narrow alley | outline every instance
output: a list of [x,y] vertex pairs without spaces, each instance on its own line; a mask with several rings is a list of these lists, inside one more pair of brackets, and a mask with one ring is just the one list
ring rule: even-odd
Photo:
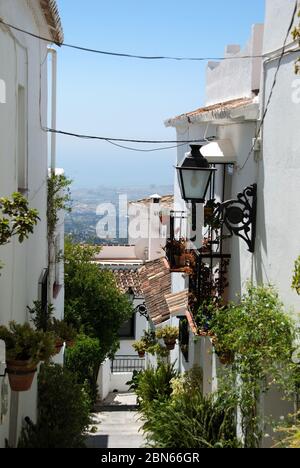
[[141,448],[145,446],[145,440],[141,431],[140,431],[142,424],[139,420],[139,415],[137,411],[136,395],[129,393],[125,394],[111,393],[104,402],[96,407],[97,412],[93,415],[94,419],[94,426],[98,430],[94,433],[89,435],[87,442],[87,447],[96,449],[103,448]]

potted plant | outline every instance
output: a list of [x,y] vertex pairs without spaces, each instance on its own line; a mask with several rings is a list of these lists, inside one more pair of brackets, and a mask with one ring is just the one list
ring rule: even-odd
[[23,325],[18,324],[15,322],[11,322],[8,327],[0,326],[0,339],[4,341],[6,345],[7,361],[7,371],[11,388],[13,391],[20,392],[28,391],[31,387],[35,373],[36,373],[38,364],[42,361],[48,361],[55,353],[55,345],[53,333],[35,330],[27,323]]
[[54,333],[58,340],[58,342],[64,343],[64,341],[69,348],[73,347],[75,343],[75,339],[77,335],[77,331],[70,325],[65,321],[63,320],[58,320],[54,318],[53,318],[50,326],[50,330]]
[[156,331],[156,337],[159,339],[163,339],[166,346],[169,351],[174,350],[176,342],[176,341],[179,337],[179,329],[178,327],[170,326],[166,326],[162,328],[161,328]]
[[132,346],[133,346],[134,349],[138,354],[140,358],[144,358],[147,349],[147,345],[145,341],[141,340],[137,341],[135,341]]
[[219,343],[216,337],[212,337],[212,342],[214,346],[215,352],[217,355],[221,364],[224,365],[229,365],[233,363],[234,361],[234,354],[231,350],[223,348]]
[[70,347],[74,345],[74,341],[77,333],[75,329],[64,320],[59,320],[53,317],[55,309],[51,303],[44,308],[42,307],[42,303],[39,301],[35,301],[33,309],[28,307],[29,312],[32,316],[32,321],[38,331],[51,332],[55,335],[55,340],[56,354],[59,354],[63,346],[64,342]]
[[180,240],[173,240],[173,246],[174,258],[177,268],[181,268],[186,266],[186,240],[182,238],[178,239]]
[[174,239],[168,239],[166,245],[164,249],[166,253],[166,256],[170,264],[171,268],[176,269],[184,268],[186,265],[186,239],[182,238],[178,240]]

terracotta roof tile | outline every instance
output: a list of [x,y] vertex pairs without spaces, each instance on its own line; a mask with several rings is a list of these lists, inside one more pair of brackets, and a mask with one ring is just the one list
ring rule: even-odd
[[47,23],[50,29],[53,41],[57,44],[61,44],[64,40],[63,30],[57,4],[55,0],[39,0],[39,2]]
[[244,107],[251,104],[255,102],[255,98],[248,98],[244,97],[242,98],[236,99],[218,103],[208,106],[196,109],[196,110],[186,113],[180,115],[170,119],[165,122],[166,126],[171,126],[180,121],[187,121],[192,123],[193,120],[202,115],[209,114],[215,115],[220,118],[228,112],[232,110]]
[[140,266],[120,265],[118,266],[114,264],[111,265],[107,264],[104,266],[103,264],[103,269],[109,269],[113,273],[116,280],[117,285],[120,291],[125,294],[131,288],[136,296],[137,297],[142,297],[143,295],[141,284],[141,279],[139,271]]
[[166,301],[169,309],[170,315],[171,316],[175,316],[179,315],[186,314],[186,313],[188,309],[188,302],[189,292],[186,288],[186,290],[173,294],[169,294],[165,296]]
[[160,259],[148,262],[139,270],[142,284],[142,288],[148,312],[154,324],[157,325],[169,320],[170,316],[169,308],[165,296],[171,294],[171,275],[168,263],[165,258],[160,258]]

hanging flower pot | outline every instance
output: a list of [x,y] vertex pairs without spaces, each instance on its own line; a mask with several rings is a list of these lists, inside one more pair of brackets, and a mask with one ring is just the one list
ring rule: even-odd
[[156,330],[156,337],[159,339],[163,339],[165,344],[166,348],[170,351],[174,350],[176,343],[176,342],[179,337],[179,329],[178,327],[170,326],[166,326]]
[[146,342],[142,339],[143,340],[135,341],[132,345],[134,349],[138,354],[139,358],[144,358],[146,353],[147,347],[147,346]]
[[63,347],[64,343],[63,341],[58,339],[57,341],[56,339],[55,347],[56,351],[56,355],[60,354],[61,351]]
[[186,265],[186,256],[183,252],[183,254],[174,256],[176,267],[181,268],[185,267]]
[[169,351],[171,351],[175,349],[176,341],[168,341],[164,340],[165,345]]
[[12,391],[19,392],[26,392],[31,388],[35,374],[37,371],[37,367],[28,361],[9,361],[7,364],[7,372],[11,389]]
[[38,364],[42,361],[48,361],[55,353],[55,340],[52,333],[46,333],[42,331],[35,330],[27,323],[22,325],[15,322],[10,322],[9,326],[0,326],[0,339],[4,341],[6,345],[7,365],[7,372],[10,384],[12,390],[18,392],[25,392],[30,390]]

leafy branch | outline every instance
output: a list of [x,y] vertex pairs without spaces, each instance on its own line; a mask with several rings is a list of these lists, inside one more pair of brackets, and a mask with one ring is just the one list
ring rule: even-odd
[[292,288],[296,291],[299,296],[300,294],[300,255],[299,257],[295,263],[295,269],[293,279]]
[[51,174],[48,180],[48,196],[47,209],[48,231],[48,238],[49,242],[53,242],[54,235],[59,219],[59,211],[63,210],[67,212],[71,212],[71,202],[70,185],[73,182],[64,175],[59,175]]
[[[299,21],[299,25],[295,27],[293,31],[292,32],[292,36],[294,40],[299,42],[299,47],[300,45],[300,23]],[[300,58],[298,58],[295,64],[295,73],[300,75]],[[300,19],[300,11],[299,9],[298,16]]]
[[[32,234],[35,226],[36,226],[39,219],[38,212],[36,209],[30,209],[28,205],[28,201],[18,192],[12,194],[12,198],[0,198],[0,246],[8,245],[13,237],[17,236],[19,242],[22,243],[29,237],[29,234]],[[0,270],[3,266],[0,261]]]

